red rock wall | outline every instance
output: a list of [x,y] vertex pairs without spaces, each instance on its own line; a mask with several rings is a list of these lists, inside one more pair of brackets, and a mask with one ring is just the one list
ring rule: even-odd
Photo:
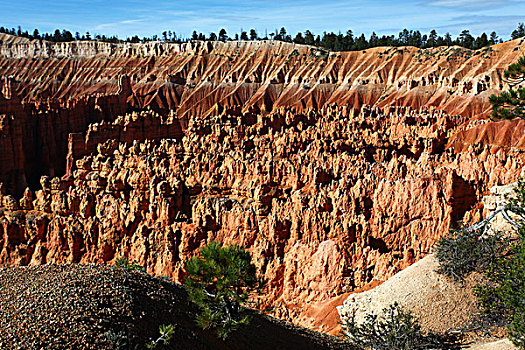
[[4,137],[0,141],[0,179],[4,184],[7,191],[18,196],[29,185],[33,188],[37,187],[40,177],[44,174],[51,176],[66,174],[66,159],[68,151],[69,134],[86,132],[90,124],[102,121],[112,122],[117,116],[125,113],[128,108],[126,101],[130,93],[129,88],[119,89],[118,94],[87,96],[73,100],[62,101],[58,100],[47,100],[35,102],[25,101],[17,91],[17,84],[12,77],[4,82],[3,94],[0,94],[0,131]]
[[[114,44],[99,42],[52,43],[0,34],[0,76],[9,78],[2,90],[10,96],[0,99],[0,114],[9,116],[4,118],[6,140],[0,151],[0,179],[10,193],[20,195],[27,183],[35,189],[41,174],[64,176],[68,171],[67,159],[70,133],[86,133],[89,125],[104,120],[112,123],[115,117],[135,108],[150,108],[164,115],[172,112],[179,117],[182,128],[186,128],[190,117],[226,113],[238,115],[247,111],[267,113],[282,108],[292,108],[298,113],[311,108],[318,109],[323,106],[338,105],[359,108],[365,104],[380,106],[410,106],[416,109],[425,106],[434,106],[450,113],[480,117],[488,113],[488,95],[505,87],[501,72],[518,57],[521,41],[513,41],[476,51],[455,47],[420,50],[415,48],[375,48],[360,52],[329,53],[312,47],[274,41],[213,43],[193,42],[179,45],[158,42],[145,44]],[[79,157],[93,150],[89,147],[80,152]]]
[[180,121],[172,116],[163,117],[157,114],[132,112],[134,113],[118,118],[112,123],[95,123],[90,125],[85,135],[81,133],[70,133],[68,141],[68,149],[66,169],[66,176],[69,177],[76,168],[75,161],[92,153],[96,153],[99,145],[109,140],[113,140],[113,144],[124,143],[132,144],[135,141],[143,141],[149,139],[157,140],[166,139],[181,139],[184,135]]
[[525,121],[520,119],[510,121],[508,120],[503,120],[495,122],[491,122],[487,120],[472,121],[464,130],[460,130],[449,142],[449,147],[453,147],[456,152],[460,152],[468,150],[471,146],[480,147],[488,146],[490,151],[494,153],[500,149],[506,151],[512,148],[525,149]]
[[[251,251],[267,289],[258,305],[285,319],[304,321],[309,305],[328,300],[377,280],[383,280],[430,252],[435,241],[459,219],[473,220],[481,218],[482,208],[478,202],[484,192],[493,185],[515,181],[524,165],[523,151],[514,150],[492,154],[485,148],[459,153],[444,149],[447,140],[464,122],[464,118],[451,117],[439,111],[415,112],[408,108],[356,109],[337,107],[300,114],[284,111],[267,115],[222,116],[189,119],[185,136],[171,139],[124,142],[114,139],[98,144],[95,152],[75,161],[76,168],[68,178],[42,178],[42,188],[33,197],[27,192],[18,205],[10,196],[3,196],[2,235],[0,242],[0,265],[39,264],[53,262],[83,262],[110,263],[122,255],[140,262],[151,273],[170,276],[177,280],[183,279],[182,262],[211,240],[246,246]],[[139,120],[162,118],[152,111],[116,119],[123,129]]]
[[19,265],[65,262],[111,263],[120,256],[138,260],[152,273],[183,279],[183,261],[211,240],[244,245],[252,252],[260,274],[266,279],[266,294],[257,303],[279,317],[320,328],[307,306],[334,300],[347,292],[383,280],[430,252],[435,241],[459,220],[478,220],[483,214],[481,196],[492,186],[516,181],[524,164],[523,147],[517,131],[521,124],[479,122],[488,111],[488,95],[505,87],[501,78],[503,69],[518,57],[519,40],[475,52],[459,48],[418,49],[412,48],[375,48],[363,52],[327,53],[314,48],[278,42],[249,42],[125,45],[90,42],[52,44],[0,35],[0,76],[8,76],[0,95],[0,189],[0,265]]
[[18,91],[27,99],[66,99],[98,93],[117,93],[118,77],[123,74],[129,74],[134,95],[131,105],[142,108],[147,106],[165,112],[176,109],[180,116],[190,113],[201,115],[214,114],[217,109],[239,108],[245,111],[252,109],[265,112],[282,107],[294,107],[297,111],[334,104],[357,107],[366,104],[410,106],[417,109],[423,106],[436,106],[452,114],[479,116],[489,112],[488,96],[506,87],[502,77],[503,70],[520,56],[521,40],[516,40],[475,51],[458,47],[423,49],[409,47],[393,48],[385,47],[370,49],[363,52],[346,52],[330,53],[311,47],[274,41],[210,43],[194,42],[179,45],[159,42],[144,44],[114,44],[95,42],[49,43],[0,35],[0,76],[11,76],[22,83]]

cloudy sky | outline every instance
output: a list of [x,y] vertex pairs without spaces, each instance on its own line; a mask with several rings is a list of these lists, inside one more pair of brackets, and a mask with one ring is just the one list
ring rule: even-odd
[[356,33],[396,34],[403,28],[416,29],[426,32],[434,28],[441,34],[448,32],[456,36],[462,29],[468,29],[474,34],[495,31],[506,40],[519,22],[525,22],[525,0],[344,0],[326,1],[296,0],[248,0],[244,1],[174,0],[169,1],[137,0],[62,0],[36,1],[28,0],[12,1],[0,0],[0,26],[15,27],[19,25],[30,31],[37,27],[41,32],[50,32],[57,28],[64,28],[74,32],[114,35],[124,38],[131,35],[149,36],[169,29],[185,37],[190,35],[194,29],[206,33],[225,28],[230,34],[254,28],[262,35],[284,26],[292,33],[309,29],[315,33],[326,31],[345,32],[350,28]]

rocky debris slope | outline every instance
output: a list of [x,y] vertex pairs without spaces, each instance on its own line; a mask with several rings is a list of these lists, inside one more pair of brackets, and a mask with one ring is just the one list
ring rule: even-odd
[[[381,314],[382,310],[397,302],[403,309],[411,312],[418,320],[423,330],[436,332],[462,334],[465,349],[479,350],[484,349],[516,349],[508,339],[499,339],[506,333],[501,329],[494,328],[489,331],[488,327],[479,326],[479,316],[481,312],[474,294],[474,288],[483,277],[478,274],[472,274],[463,281],[457,281],[435,272],[439,264],[432,253],[395,275],[379,286],[371,290],[350,295],[338,309],[343,323],[355,314],[356,323],[363,323],[367,314]],[[494,333],[497,337],[490,333]]]
[[0,268],[0,348],[5,349],[124,349],[144,349],[146,343],[159,337],[159,326],[171,324],[175,326],[175,333],[168,349],[349,349],[340,340],[295,326],[254,312],[252,322],[248,327],[235,333],[226,341],[222,341],[209,331],[204,331],[197,327],[194,318],[197,312],[195,306],[189,302],[182,287],[171,282],[144,274],[97,265],[46,265],[36,267]]
[[501,340],[496,340],[483,342],[472,344],[465,348],[465,349],[472,350],[517,350],[517,348],[513,345],[511,341],[507,339],[499,339]]
[[[393,107],[382,109],[333,107],[301,114],[285,110],[267,115],[243,114],[190,119],[184,134],[170,127],[167,117],[149,111],[119,117],[114,124],[93,124],[84,138],[73,138],[70,144],[68,175],[62,178],[41,178],[41,189],[34,193],[28,188],[20,200],[3,192],[0,216],[0,263],[4,265],[35,265],[53,262],[111,262],[122,256],[138,261],[151,273],[170,276],[179,281],[184,278],[183,262],[211,240],[248,247],[268,288],[257,305],[282,318],[310,325],[308,305],[326,301],[391,276],[429,253],[435,241],[460,219],[477,220],[483,215],[480,199],[490,186],[517,180],[524,163],[522,150],[491,153],[488,146],[471,146],[469,152],[455,153],[453,149],[446,149],[447,140],[464,120],[435,110],[416,112],[409,108]],[[152,131],[159,130],[159,139],[140,141],[144,124]],[[90,154],[75,159],[77,149],[83,149]],[[139,135],[132,143],[126,135]]]
[[338,307],[343,322],[354,314],[358,323],[363,323],[367,314],[380,314],[383,309],[387,308],[395,302],[418,318],[423,329],[439,332],[446,332],[457,331],[467,327],[474,321],[474,316],[479,312],[473,291],[473,287],[476,283],[476,275],[463,282],[458,282],[436,272],[439,264],[432,254],[420,260],[391,278],[379,286],[369,291],[350,295],[345,301],[343,305]]

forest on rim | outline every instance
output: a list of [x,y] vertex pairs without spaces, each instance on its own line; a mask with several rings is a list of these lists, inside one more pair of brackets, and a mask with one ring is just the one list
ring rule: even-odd
[[[32,34],[18,26],[18,29],[0,27],[0,32],[26,38],[56,42],[66,42],[78,40],[92,40],[116,43],[126,42],[135,43],[154,41],[161,41],[177,43],[187,42],[191,40],[214,41],[249,40],[276,40],[316,46],[333,51],[357,51],[380,46],[412,46],[420,48],[427,48],[443,46],[460,46],[470,49],[478,49],[499,43],[504,41],[494,31],[488,35],[483,33],[477,37],[473,36],[469,30],[464,30],[455,38],[448,32],[440,36],[436,30],[432,30],[427,34],[423,34],[418,30],[403,29],[398,35],[388,35],[378,36],[374,31],[368,39],[364,34],[354,35],[353,31],[349,30],[344,34],[340,33],[326,32],[320,35],[316,35],[309,30],[297,33],[294,37],[288,33],[285,27],[265,35],[261,36],[253,29],[229,35],[225,29],[221,29],[217,34],[213,32],[208,35],[194,31],[189,39],[177,35],[175,31],[168,30],[159,35],[148,37],[131,36],[123,40],[115,36],[109,36],[97,34],[92,35],[88,32],[84,34],[77,32],[73,35],[70,31],[57,29],[52,33],[42,33],[36,28]],[[520,22],[511,35],[512,40],[525,36],[525,24]]]

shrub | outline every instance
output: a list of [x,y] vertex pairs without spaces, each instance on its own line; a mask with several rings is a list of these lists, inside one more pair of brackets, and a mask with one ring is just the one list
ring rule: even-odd
[[518,243],[511,248],[507,255],[499,258],[490,268],[486,273],[487,282],[483,285],[477,288],[476,293],[483,307],[486,314],[493,317],[500,317],[505,320],[509,330],[510,338],[515,345],[525,350],[525,243],[525,226],[522,226],[519,231],[520,238]]
[[376,350],[448,349],[453,349],[457,348],[458,338],[452,335],[442,335],[431,332],[423,333],[417,319],[409,312],[404,311],[396,302],[394,304],[382,310],[382,315],[369,314],[365,316],[365,321],[361,324],[357,324],[355,320],[355,314],[345,323],[343,323],[343,329],[350,343],[358,348],[370,348]]
[[128,338],[124,331],[115,332],[114,330],[109,330],[105,332],[102,335],[112,348],[119,350],[124,349],[129,349],[133,348],[131,346]]
[[508,196],[507,199],[508,203],[506,207],[507,209],[520,216],[521,220],[519,223],[522,225],[524,224],[525,214],[525,178],[520,178],[514,191],[514,196]]
[[436,248],[436,255],[440,264],[438,272],[459,278],[472,271],[479,271],[484,273],[485,277],[483,284],[477,286],[475,291],[485,316],[489,322],[499,321],[508,327],[510,338],[516,346],[525,349],[525,220],[525,179],[520,179],[515,190],[515,195],[507,198],[508,202],[507,209],[518,215],[517,226],[518,239],[514,241],[500,233],[493,235],[482,235],[482,229],[474,230],[462,228],[441,239]]
[[146,345],[147,349],[156,349],[160,344],[164,345],[168,345],[170,342],[172,338],[175,333],[175,326],[171,324],[169,325],[161,325],[159,328],[160,337],[152,341]]
[[[503,318],[507,325],[509,332],[510,338],[514,344],[520,348],[525,349],[525,236],[525,224],[523,220],[519,220],[518,239],[505,255],[500,256],[489,268],[485,275],[487,280],[485,284],[477,288],[477,295],[486,314],[493,317],[499,317]],[[515,196],[509,199],[508,209],[521,216],[525,213],[525,181],[520,179],[515,190]]]
[[188,275],[185,280],[184,284],[190,299],[202,309],[197,318],[197,323],[204,329],[214,329],[218,336],[224,339],[233,331],[249,323],[249,316],[245,314],[240,304],[247,301],[249,292],[255,288],[258,283],[255,272],[255,267],[251,262],[251,258],[244,248],[236,246],[222,247],[219,243],[213,242],[203,248],[200,256],[188,260],[185,265]]
[[143,272],[146,270],[136,261],[132,261],[130,262],[127,258],[123,257],[118,259],[115,262],[115,266],[120,269],[128,271],[138,271]]
[[498,231],[491,235],[483,234],[483,228],[475,230],[464,227],[457,229],[452,229],[449,234],[441,238],[434,249],[439,265],[437,272],[458,279],[462,279],[468,274],[474,271],[485,272],[489,267],[510,245],[510,240]]

